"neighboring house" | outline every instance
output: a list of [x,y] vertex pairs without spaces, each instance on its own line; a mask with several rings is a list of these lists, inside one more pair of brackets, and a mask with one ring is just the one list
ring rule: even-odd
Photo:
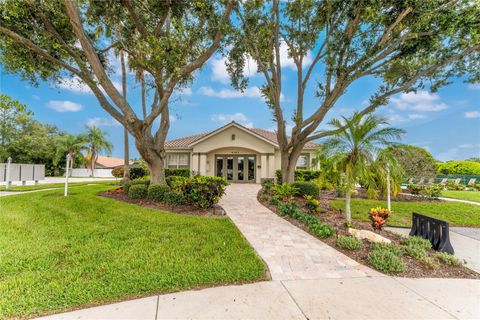
[[112,169],[119,166],[123,166],[124,164],[124,160],[123,158],[119,158],[104,156],[98,156],[98,158],[96,162],[96,169]]
[[[167,141],[164,146],[167,154],[165,168],[190,168],[193,172],[208,176],[221,176],[232,182],[253,182],[260,183],[260,178],[275,178],[275,170],[281,169],[280,152],[275,132],[260,129],[248,128],[233,121],[232,122],[211,132]],[[320,146],[316,143],[308,142],[297,163],[297,169],[312,169],[311,165],[314,151]]]

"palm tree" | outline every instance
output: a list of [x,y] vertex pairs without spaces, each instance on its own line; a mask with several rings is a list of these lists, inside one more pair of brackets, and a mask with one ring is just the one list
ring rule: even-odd
[[364,116],[360,113],[356,113],[350,118],[342,117],[343,121],[336,119],[332,120],[330,124],[340,131],[325,142],[323,149],[330,161],[328,161],[332,167],[342,171],[342,184],[345,189],[346,204],[345,209],[346,220],[351,223],[351,212],[350,208],[351,192],[357,182],[364,181],[372,181],[376,170],[374,167],[376,156],[380,154],[382,148],[392,144],[404,134],[404,130],[392,127],[388,127],[388,122],[383,118],[373,115]]
[[56,167],[60,161],[66,157],[67,153],[72,158],[70,170],[73,167],[73,163],[76,156],[80,154],[82,150],[86,149],[86,136],[81,134],[77,135],[67,134],[69,133],[55,137],[54,143],[55,149],[55,154],[52,162]]
[[108,133],[93,125],[91,126],[87,126],[88,130],[86,134],[86,141],[88,146],[88,150],[87,161],[89,165],[91,170],[92,176],[94,176],[95,165],[98,158],[99,153],[104,152],[109,156],[112,150],[112,146],[110,142],[106,138]]

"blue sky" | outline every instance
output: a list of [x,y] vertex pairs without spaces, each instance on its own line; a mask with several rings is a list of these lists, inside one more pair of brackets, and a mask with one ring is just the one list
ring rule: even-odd
[[[442,161],[480,156],[480,86],[463,83],[459,78],[451,84],[435,93],[422,92],[395,95],[389,104],[380,108],[377,113],[389,119],[392,125],[405,129],[407,133],[401,142],[425,147],[437,159]],[[212,58],[196,75],[195,81],[180,94],[176,95],[171,102],[171,126],[169,138],[175,138],[212,130],[232,120],[251,127],[271,129],[275,127],[270,111],[260,97],[258,87],[262,82],[261,75],[255,74],[256,66],[250,61],[244,73],[251,75],[249,87],[243,94],[230,87],[223,60],[218,56]],[[102,109],[95,98],[86,87],[73,80],[68,80],[57,86],[50,83],[40,83],[39,87],[34,87],[17,76],[5,73],[1,67],[0,90],[27,105],[35,114],[35,118],[42,122],[57,125],[60,129],[73,133],[85,131],[86,124],[95,124],[107,131],[114,148],[112,156],[123,156],[123,128]],[[329,118],[347,115],[362,108],[379,83],[376,79],[362,79],[351,86],[332,111]],[[292,62],[285,59],[283,74],[283,104],[286,110],[292,110],[295,99],[295,75]],[[128,100],[138,112],[141,107],[139,86],[129,74]],[[312,81],[305,97],[306,112],[313,111],[318,105],[318,101],[314,94],[315,83]],[[120,75],[118,61],[113,66],[115,83],[120,88]],[[139,157],[132,138],[129,151],[132,157]],[[313,73],[312,80],[320,79],[320,74]]]

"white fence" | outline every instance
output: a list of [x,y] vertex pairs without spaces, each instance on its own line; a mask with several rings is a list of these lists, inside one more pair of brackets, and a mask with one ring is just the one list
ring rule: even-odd
[[33,164],[27,164],[5,163],[0,163],[0,182],[4,182],[21,181],[23,182],[28,181],[37,181],[45,179],[45,165]]
[[[73,177],[90,177],[92,176],[91,171],[90,169],[84,168],[75,168],[70,171],[70,176]],[[106,178],[111,178],[113,177],[112,173],[112,169],[96,169],[95,168],[93,177]]]

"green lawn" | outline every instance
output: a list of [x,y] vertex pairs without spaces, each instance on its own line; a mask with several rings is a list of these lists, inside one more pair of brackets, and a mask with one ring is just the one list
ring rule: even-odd
[[110,187],[103,185],[75,187],[68,198],[62,197],[62,189],[0,198],[0,319],[14,317],[25,317],[82,306],[154,294],[220,284],[248,282],[265,279],[266,274],[264,265],[231,221],[225,217],[204,217],[173,214],[119,202],[95,194]]
[[[12,186],[7,189],[6,190],[5,186],[0,186],[0,191],[29,191],[46,189],[53,188],[63,188],[65,184],[63,183],[51,183],[49,184],[28,185],[26,186]],[[69,187],[72,186],[82,186],[94,184],[113,184],[118,183],[114,180],[104,180],[106,181],[99,180],[101,181],[79,182],[69,182]]]
[[[429,202],[398,202],[392,201],[392,215],[389,216],[388,225],[393,226],[402,226],[411,227],[411,216],[412,212],[416,212],[428,215],[440,219],[448,221],[451,226],[461,226],[480,227],[480,206],[476,205],[456,202],[449,202],[445,201],[433,203]],[[385,208],[387,205],[386,201],[371,200],[363,199],[352,199],[351,206],[352,218],[363,221],[370,221],[368,217],[368,212],[371,208],[380,206]],[[337,199],[332,202],[332,206],[337,209],[342,209],[344,212],[345,202],[343,199]]]
[[453,191],[455,190],[450,191],[446,190],[447,191],[442,191],[442,197],[454,198],[455,199],[468,200],[478,202],[480,202],[480,191]]

